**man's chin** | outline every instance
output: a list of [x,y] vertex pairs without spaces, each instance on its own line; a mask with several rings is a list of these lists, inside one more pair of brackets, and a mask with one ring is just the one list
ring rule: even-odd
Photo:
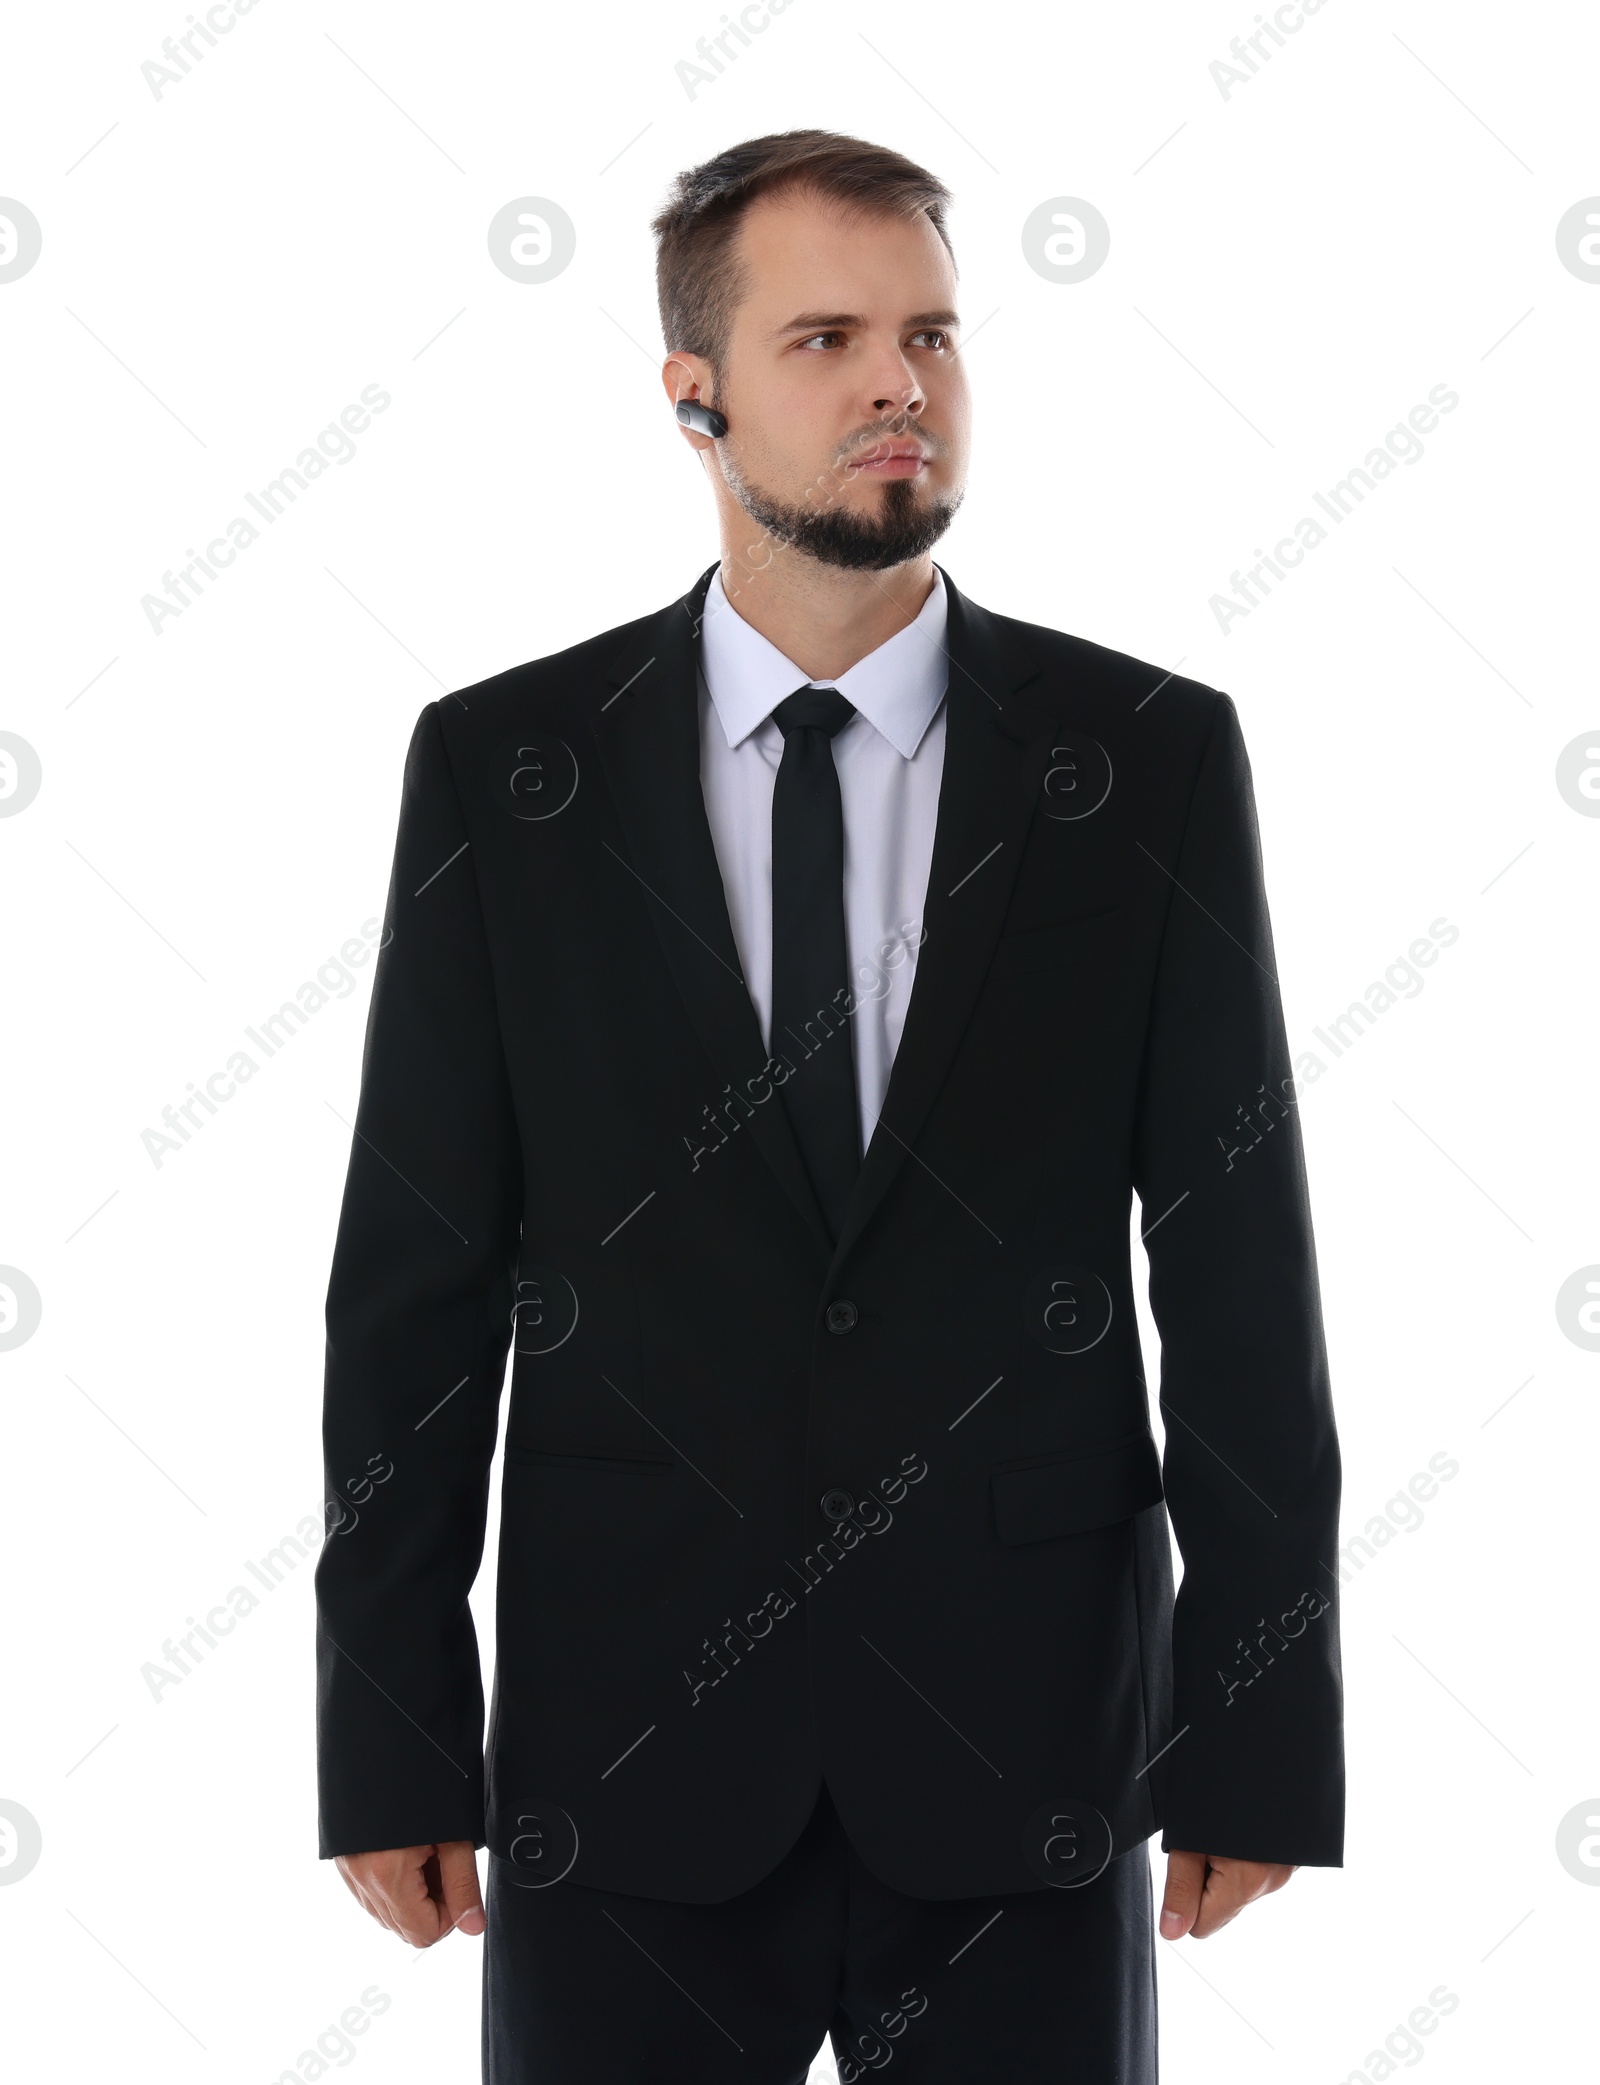
[[885,482],[871,513],[841,506],[830,509],[790,506],[745,489],[739,496],[747,514],[787,548],[835,570],[885,571],[924,556],[947,532],[961,497],[929,496],[909,480]]
[[934,547],[948,528],[948,519],[923,531],[884,536],[874,535],[844,538],[829,537],[825,534],[790,546],[825,566],[845,570],[887,571],[918,559]]

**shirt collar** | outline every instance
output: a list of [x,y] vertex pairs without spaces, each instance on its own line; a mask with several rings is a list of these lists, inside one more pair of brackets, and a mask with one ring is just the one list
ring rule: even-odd
[[[835,688],[906,758],[912,757],[947,687],[947,595],[941,571],[935,565],[933,586],[916,618],[837,678],[811,684]],[[808,681],[808,676],[735,610],[723,589],[719,564],[708,585],[702,619],[700,656],[702,673],[729,746],[734,748],[769,716],[778,703]]]

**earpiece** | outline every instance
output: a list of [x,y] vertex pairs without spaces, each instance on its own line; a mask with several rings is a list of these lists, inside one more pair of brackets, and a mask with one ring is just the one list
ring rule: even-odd
[[694,401],[682,401],[675,406],[676,418],[681,424],[712,439],[719,439],[726,435],[728,428],[727,420],[720,412]]

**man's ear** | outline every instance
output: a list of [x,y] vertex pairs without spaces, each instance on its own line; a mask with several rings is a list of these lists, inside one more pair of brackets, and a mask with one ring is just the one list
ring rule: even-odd
[[[707,359],[694,353],[678,352],[667,357],[661,370],[664,390],[674,406],[681,401],[697,402],[709,406],[713,404],[711,367]],[[685,438],[696,448],[706,443],[709,438],[684,428]]]

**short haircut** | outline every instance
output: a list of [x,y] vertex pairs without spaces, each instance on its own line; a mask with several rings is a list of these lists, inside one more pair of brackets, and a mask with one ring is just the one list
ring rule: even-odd
[[702,355],[719,374],[724,363],[733,313],[748,290],[747,273],[734,251],[743,215],[757,198],[799,190],[829,200],[851,216],[927,216],[955,261],[943,214],[951,192],[930,172],[894,151],[850,136],[803,128],[745,141],[678,175],[667,200],[651,223],[657,242],[657,296],[666,350]]

